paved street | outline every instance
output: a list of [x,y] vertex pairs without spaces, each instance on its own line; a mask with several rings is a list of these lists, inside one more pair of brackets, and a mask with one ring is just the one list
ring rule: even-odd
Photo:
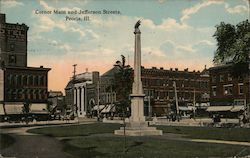
[[62,145],[59,141],[54,138],[45,136],[27,135],[22,135],[10,134],[15,138],[16,142],[13,145],[8,148],[1,150],[1,155],[5,157],[27,158],[71,158],[68,154],[63,152],[62,149]]

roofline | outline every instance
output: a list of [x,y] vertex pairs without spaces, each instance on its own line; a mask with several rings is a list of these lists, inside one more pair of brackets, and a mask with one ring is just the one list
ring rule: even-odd
[[10,66],[5,66],[5,69],[12,69],[27,70],[33,70],[46,71],[50,71],[51,69],[51,68],[37,67],[24,67]]

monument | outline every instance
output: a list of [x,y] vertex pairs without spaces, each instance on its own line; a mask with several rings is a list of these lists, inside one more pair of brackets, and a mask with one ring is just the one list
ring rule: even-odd
[[127,123],[124,131],[124,127],[122,127],[118,130],[116,130],[113,132],[117,135],[122,135],[135,136],[156,135],[162,135],[162,131],[158,130],[154,127],[148,127],[148,125],[146,121],[145,122],[144,111],[144,97],[141,79],[141,33],[139,28],[141,21],[139,20],[135,25],[135,32],[134,30],[135,38],[135,45],[134,66],[134,78],[132,90],[132,94],[130,94],[131,98],[131,116],[129,119],[129,123]]

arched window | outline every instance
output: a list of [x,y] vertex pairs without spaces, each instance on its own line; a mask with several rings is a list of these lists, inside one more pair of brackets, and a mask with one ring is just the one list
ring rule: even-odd
[[38,86],[39,78],[38,76],[35,76],[35,86]]
[[33,76],[31,76],[33,75],[29,76],[29,85],[33,85]]

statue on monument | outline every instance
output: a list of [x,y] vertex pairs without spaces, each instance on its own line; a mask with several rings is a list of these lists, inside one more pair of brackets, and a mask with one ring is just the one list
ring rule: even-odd
[[138,20],[134,27],[136,29],[138,29],[140,25],[141,21],[142,20]]

